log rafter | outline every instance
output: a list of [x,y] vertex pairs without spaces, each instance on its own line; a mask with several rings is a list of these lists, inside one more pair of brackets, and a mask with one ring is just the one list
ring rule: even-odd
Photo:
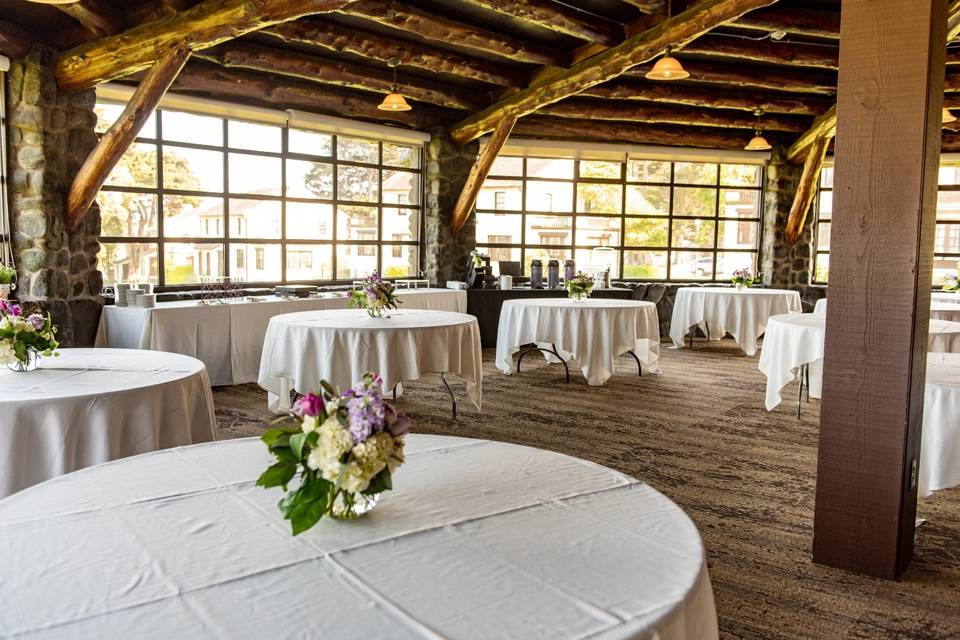
[[55,73],[59,87],[68,90],[78,90],[142,70],[150,66],[173,47],[184,47],[192,51],[199,51],[262,28],[306,16],[341,9],[353,0],[204,0],[199,4],[184,11],[178,11],[121,33],[84,44],[64,53],[57,62]]
[[[196,54],[199,58],[214,62],[226,68],[245,69],[290,77],[305,81],[336,85],[352,89],[388,94],[392,91],[393,75],[388,71],[375,68],[244,43],[229,42]],[[415,100],[453,109],[476,109],[485,102],[482,96],[441,83],[398,75],[397,86],[402,95]]]
[[819,140],[824,138],[828,140],[835,136],[837,120],[836,104],[815,120],[811,127],[798,138],[790,147],[787,152],[786,157],[789,162],[796,164],[805,162],[810,152],[816,145]]
[[4,55],[12,58],[21,58],[29,54],[35,40],[33,36],[25,30],[18,26],[0,19],[0,55]]
[[67,223],[70,228],[77,228],[90,208],[103,184],[132,142],[190,56],[190,49],[179,46],[170,49],[156,61],[137,88],[118,119],[103,135],[97,145],[85,160],[74,179],[67,197],[65,213]]
[[504,2],[500,0],[464,0],[467,4],[504,15],[557,32],[592,42],[598,42],[608,46],[620,42],[624,36],[622,28],[615,23],[565,4],[555,3],[549,0],[520,0],[512,2]]
[[497,124],[490,139],[477,158],[468,175],[467,179],[453,210],[451,221],[453,235],[457,235],[473,212],[479,192],[497,156],[510,135],[517,121],[515,116],[507,116]]
[[461,122],[453,128],[451,134],[454,140],[462,144],[481,136],[507,117],[520,117],[531,114],[539,109],[619,76],[632,67],[642,64],[659,55],[668,44],[686,45],[710,30],[737,18],[754,9],[772,4],[777,0],[703,0],[694,7],[680,14],[668,25],[662,22],[651,28],[628,38],[620,44],[578,63],[565,72],[531,86],[497,103]]
[[824,134],[814,139],[807,152],[800,180],[788,218],[785,231],[785,237],[790,244],[796,244],[801,237],[808,213],[815,198],[821,172],[832,136]]
[[840,17],[839,12],[813,9],[787,8],[774,5],[750,13],[735,21],[734,26],[768,32],[781,31],[785,33],[831,39],[839,39],[840,23]]
[[124,14],[104,0],[79,0],[70,3],[53,5],[58,9],[76,20],[89,31],[99,37],[111,35],[121,32],[127,27],[127,22]]
[[722,35],[712,35],[708,34],[683,47],[682,53],[747,60],[767,64],[806,67],[837,70],[838,66],[839,50],[837,46],[827,46],[766,40],[757,41]]
[[[682,84],[704,84],[749,89],[759,89],[797,93],[817,94],[835,96],[838,77],[835,72],[827,70],[806,69],[802,70],[788,67],[782,67],[773,69],[765,68],[758,72],[757,68],[735,63],[683,59],[683,65],[690,75]],[[641,77],[649,70],[650,65],[643,65],[630,71],[625,75]]]

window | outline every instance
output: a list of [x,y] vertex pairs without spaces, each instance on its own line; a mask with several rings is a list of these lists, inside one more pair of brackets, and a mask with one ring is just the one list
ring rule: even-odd
[[477,200],[477,243],[494,260],[520,260],[528,274],[532,259],[575,259],[579,267],[605,266],[613,255],[612,276],[648,280],[704,281],[725,280],[739,267],[756,268],[760,234],[763,169],[760,165],[713,162],[677,162],[629,157],[624,160],[598,160],[501,156],[495,162]]
[[[152,282],[161,287],[194,286],[203,279],[229,276],[250,282],[323,281],[355,279],[377,268],[390,277],[419,274],[421,211],[421,148],[416,146],[181,111],[161,109],[152,114],[98,196],[102,220],[100,263],[107,284],[125,280]],[[97,104],[98,131],[105,131],[124,109],[122,104],[102,102]]]
[[[956,272],[960,259],[960,162],[944,156],[940,162],[939,173],[933,267],[933,285],[943,285],[947,274]],[[817,205],[815,245],[814,282],[822,284],[828,282],[831,232],[833,209],[834,170],[832,166],[826,166],[821,172]]]

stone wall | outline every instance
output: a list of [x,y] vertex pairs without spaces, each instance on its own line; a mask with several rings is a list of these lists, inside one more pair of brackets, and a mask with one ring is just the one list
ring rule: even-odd
[[8,75],[7,96],[9,131],[9,191],[14,254],[18,275],[17,298],[32,302],[50,311],[59,330],[59,338],[63,346],[89,346],[93,344],[101,306],[102,275],[97,269],[100,227],[99,209],[94,206],[79,229],[68,233],[63,217],[64,203],[73,177],[96,143],[95,91],[91,90],[73,93],[60,93],[53,78],[52,67],[55,57],[53,51],[37,46],[26,59],[12,61]]
[[477,156],[479,145],[475,142],[462,147],[451,142],[446,128],[437,128],[430,131],[431,138],[425,149],[426,172],[424,177],[425,191],[424,216],[424,277],[443,286],[447,280],[461,280],[465,278],[470,252],[476,247],[476,217],[472,214],[457,236],[452,234],[451,223],[453,209]]

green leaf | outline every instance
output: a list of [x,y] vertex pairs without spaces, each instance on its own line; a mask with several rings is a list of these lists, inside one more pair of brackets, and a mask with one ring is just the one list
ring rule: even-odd
[[278,461],[290,463],[295,465],[299,463],[300,461],[288,447],[271,447],[270,450],[276,457]]
[[392,477],[387,466],[385,466],[381,471],[372,478],[366,490],[361,493],[364,495],[374,495],[392,489]]
[[331,384],[325,380],[321,380],[320,385],[323,391],[327,394],[328,398],[333,399],[338,398],[339,394],[335,388]]
[[290,449],[297,460],[301,460],[303,453],[303,447],[307,437],[307,433],[300,432],[289,437],[289,445]]
[[312,448],[316,446],[318,442],[320,435],[318,432],[314,431],[307,434],[306,442],[307,446]]
[[278,486],[284,486],[296,475],[297,465],[282,461],[276,463],[268,468],[257,480],[256,485],[268,488]]
[[279,438],[284,435],[284,431],[279,428],[270,428],[261,436],[261,440],[266,444],[270,446],[274,445]]
[[328,509],[328,500],[317,500],[308,504],[302,511],[298,511],[295,515],[290,518],[293,536],[295,536],[311,528],[321,519]]
[[333,488],[333,484],[321,478],[315,479],[306,479],[297,490],[289,493],[277,504],[284,518],[291,521],[294,536],[314,526],[329,508]]
[[349,429],[349,417],[347,411],[338,411],[336,415],[337,415],[337,419],[340,425],[345,429]]

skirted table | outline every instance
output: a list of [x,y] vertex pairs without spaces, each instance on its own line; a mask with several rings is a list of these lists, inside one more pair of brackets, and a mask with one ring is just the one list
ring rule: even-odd
[[[656,305],[651,302],[611,299],[589,299],[583,302],[575,302],[567,298],[535,298],[504,301],[500,317],[496,351],[496,365],[503,373],[510,374],[514,368],[513,355],[526,345],[536,345],[535,349],[543,353],[549,362],[562,362],[567,372],[566,378],[569,383],[568,360],[577,360],[589,385],[602,385],[613,375],[615,358],[629,353],[635,358],[640,374],[644,365],[653,373],[659,373],[659,324]],[[517,362],[518,371],[522,359],[529,349],[519,355]]]
[[[320,298],[286,299],[269,297],[219,304],[200,304],[194,301],[160,303],[150,309],[109,306],[103,307],[96,344],[105,347],[149,349],[183,354],[200,359],[206,365],[211,382],[215,386],[257,382],[265,333],[271,318],[278,315],[303,311],[347,308],[348,300],[342,293]],[[467,292],[447,289],[398,289],[402,309],[420,309],[466,313]]]
[[956,322],[960,322],[960,304],[950,302],[934,301],[931,304],[931,309],[930,318],[933,319],[943,320]]
[[670,337],[677,348],[683,348],[685,338],[692,328],[699,327],[710,340],[721,340],[727,332],[732,335],[739,347],[749,356],[755,355],[757,350],[757,339],[764,333],[768,318],[778,314],[803,312],[799,292],[779,289],[747,288],[742,290],[731,287],[686,287],[678,290],[674,304],[670,332]]
[[712,640],[718,637],[715,608],[702,542],[694,524],[674,503],[642,482],[590,462],[546,451],[504,443],[437,436],[409,435],[405,463],[394,475],[394,490],[384,494],[375,510],[355,521],[325,520],[294,538],[276,506],[282,491],[253,486],[257,476],[274,461],[260,440],[244,439],[173,449],[106,464],[53,480],[0,502],[0,574],[3,578],[4,607],[0,607],[0,636],[48,638],[392,638],[567,638]]
[[211,390],[203,364],[198,360],[181,355],[146,351],[110,349],[61,349],[59,357],[42,358],[34,371],[17,373],[0,366],[0,498],[61,474],[114,459],[164,448],[216,440],[216,424]]
[[439,373],[453,402],[453,411],[456,416],[456,400],[445,378],[445,374],[453,374],[465,381],[468,396],[477,408],[481,408],[482,356],[476,318],[467,314],[406,309],[391,312],[388,318],[370,318],[364,310],[345,309],[284,314],[271,319],[266,332],[258,382],[267,392],[270,410],[283,411],[290,407],[290,391],[302,393],[316,392],[322,379],[343,390],[349,388],[368,371],[379,373],[387,390],[403,382],[417,379],[428,373]]

